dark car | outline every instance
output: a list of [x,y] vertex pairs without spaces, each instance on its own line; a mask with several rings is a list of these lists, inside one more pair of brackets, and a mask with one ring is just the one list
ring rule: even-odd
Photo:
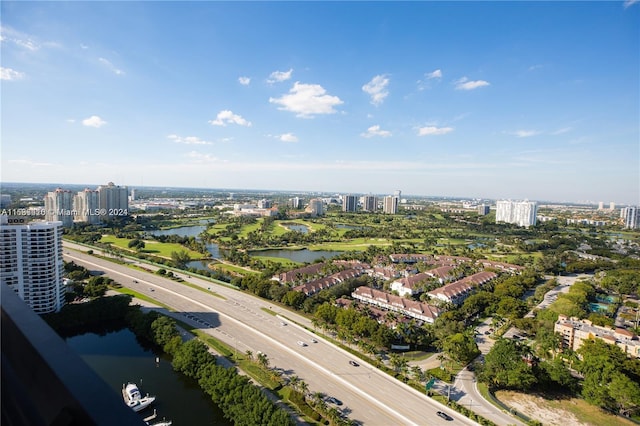
[[437,414],[440,417],[448,421],[453,421],[453,418],[447,414],[441,411],[438,411]]
[[355,361],[351,360],[350,359],[349,364],[355,367],[357,367],[360,365]]
[[336,398],[332,397],[328,397],[327,400],[327,402],[340,406],[343,405],[342,401]]

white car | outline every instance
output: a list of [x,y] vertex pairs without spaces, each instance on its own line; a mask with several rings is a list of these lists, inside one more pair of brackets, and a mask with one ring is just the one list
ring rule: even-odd
[[304,347],[308,345],[305,342],[301,341],[297,341],[297,344],[302,347]]
[[313,343],[318,343],[318,341],[314,338],[312,338],[311,341]]

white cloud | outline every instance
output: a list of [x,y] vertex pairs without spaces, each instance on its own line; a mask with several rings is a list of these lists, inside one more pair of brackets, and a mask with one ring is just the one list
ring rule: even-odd
[[389,79],[384,75],[376,75],[371,81],[366,84],[362,86],[362,90],[371,96],[371,103],[376,106],[382,104],[384,100],[389,94],[387,87],[389,83]]
[[219,160],[218,158],[213,156],[210,154],[203,153],[196,151],[190,151],[189,153],[185,154],[186,157],[190,159],[195,163],[201,163],[199,164],[218,162]]
[[108,123],[98,116],[94,115],[90,117],[83,120],[82,121],[83,126],[99,128]]
[[343,104],[343,102],[339,97],[326,94],[326,90],[322,86],[315,84],[306,84],[295,82],[289,93],[279,98],[270,98],[268,102],[280,105],[279,109],[294,112],[299,117],[310,118],[317,114],[332,114],[337,111],[333,108],[337,105]]
[[246,86],[250,85],[251,79],[252,78],[244,76],[240,76],[238,79],[238,81],[241,85]]
[[490,83],[484,80],[480,80],[470,81],[467,77],[463,77],[455,82],[456,90],[473,90],[481,87],[490,85]]
[[625,9],[639,2],[640,0],[624,0],[623,5],[623,6]]
[[517,131],[509,133],[510,134],[514,135],[519,138],[522,138],[534,136],[539,134],[540,132],[539,131],[531,130],[517,130]]
[[104,58],[100,57],[99,59],[98,57],[98,61],[104,65],[112,72],[117,75],[125,75],[124,71],[121,70],[116,67],[108,60]]
[[248,121],[239,115],[235,114],[229,110],[223,110],[218,113],[215,120],[210,120],[209,123],[216,126],[226,126],[226,124],[236,124],[241,126],[250,127],[252,126],[252,123]]
[[366,132],[362,133],[361,132],[361,136],[366,138],[370,138],[375,136],[386,137],[392,136],[391,132],[390,132],[386,130],[381,130],[380,126],[378,125],[374,125],[370,127],[369,127]]
[[572,129],[572,127],[565,127],[552,132],[551,134],[554,135],[558,135],[566,133],[571,131]]
[[82,43],[81,42],[80,47],[81,49],[85,50],[89,49],[89,46]]
[[23,79],[25,76],[25,74],[21,72],[14,70],[10,68],[0,67],[0,80],[13,81]]
[[268,83],[282,82],[290,79],[293,71],[293,69],[289,69],[288,71],[276,71],[272,72],[267,80]]
[[38,50],[42,47],[60,47],[59,43],[50,41],[38,42],[35,37],[23,33],[2,25],[0,28],[1,33],[0,38],[2,42],[7,42],[12,43],[22,48],[33,52]]
[[182,137],[174,134],[167,135],[167,138],[177,143],[192,145],[211,145],[213,142],[206,141],[199,138],[195,136]]
[[68,119],[65,121],[72,124],[76,122],[76,120],[74,119]]
[[438,79],[442,78],[443,75],[441,70],[439,69],[437,69],[433,71],[433,72],[425,74],[425,78],[429,80],[430,79]]
[[45,162],[38,162],[28,159],[19,159],[15,160],[8,160],[8,163],[17,164],[22,166],[33,167],[53,166],[54,164],[53,163]]
[[292,133],[287,133],[276,136],[278,139],[284,142],[298,142],[298,138]]
[[428,126],[424,127],[418,128],[418,136],[443,135],[451,132],[455,129],[451,127],[441,127],[431,126]]

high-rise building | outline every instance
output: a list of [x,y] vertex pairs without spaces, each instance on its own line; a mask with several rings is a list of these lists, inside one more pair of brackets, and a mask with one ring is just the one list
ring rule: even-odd
[[75,215],[73,200],[73,194],[71,191],[58,188],[54,191],[46,193],[48,194],[44,197],[45,213],[45,220],[51,222],[56,221],[60,221],[64,227],[72,227]]
[[537,203],[528,201],[516,202],[508,200],[496,201],[496,223],[501,222],[516,224],[522,227],[528,227],[536,224],[537,208]]
[[77,214],[75,220],[77,222],[83,222],[91,224],[96,224],[100,223],[100,219],[99,210],[100,206],[99,199],[99,191],[87,189],[84,190],[77,193],[74,198],[74,208]]
[[370,195],[366,195],[363,199],[363,210],[369,212],[375,212],[377,209],[378,200],[377,197]]
[[258,201],[257,206],[258,208],[265,209],[271,208],[272,206],[271,200],[263,199],[262,199]]
[[635,229],[640,228],[640,207],[636,206],[629,206],[631,207],[626,207],[622,209],[621,214],[623,218],[624,222],[624,227],[628,229]]
[[398,196],[393,196],[389,195],[391,196],[385,196],[383,202],[383,213],[388,214],[396,214],[398,210],[399,198]]
[[15,291],[23,301],[29,305],[35,312],[40,314],[59,311],[65,305],[65,289],[63,285],[62,236],[62,222],[26,222],[24,217],[13,217],[5,215],[0,215],[0,285],[7,285]]
[[345,212],[355,212],[357,207],[357,197],[353,195],[344,195],[342,198],[342,210]]
[[288,206],[294,209],[298,209],[302,208],[303,204],[302,201],[303,200],[298,197],[293,197],[295,198],[290,198],[287,203]]
[[314,199],[311,199],[308,206],[307,211],[313,216],[320,216],[324,214],[324,204],[322,199],[318,198]]
[[603,210],[604,208],[604,202],[600,201],[598,204],[598,210]]
[[99,208],[102,219],[110,219],[121,216],[126,216],[128,213],[128,191],[127,187],[121,187],[110,182],[105,186],[99,186],[97,190],[99,193]]
[[615,202],[610,202],[609,205],[609,209],[610,211],[614,211],[615,209]]
[[486,215],[490,213],[490,206],[488,205],[482,204],[478,206],[478,214],[482,216]]

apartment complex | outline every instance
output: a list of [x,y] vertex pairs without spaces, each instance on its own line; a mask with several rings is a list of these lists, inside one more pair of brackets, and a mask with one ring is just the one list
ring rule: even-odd
[[364,286],[362,286],[355,289],[352,295],[353,298],[365,303],[380,307],[381,308],[424,321],[432,324],[440,313],[440,309],[429,304],[412,300],[374,289]]
[[63,282],[62,237],[62,222],[27,222],[24,218],[0,215],[0,285],[6,285],[13,289],[19,296],[24,301],[38,314],[57,312],[63,307],[65,302]]
[[96,224],[100,223],[100,216],[96,214],[99,210],[99,192],[96,190],[91,190],[87,188],[85,190],[78,192],[74,198],[74,206],[77,212],[76,221],[92,224]]
[[375,212],[377,209],[378,201],[377,197],[371,195],[367,195],[363,197],[363,210],[367,212]]
[[636,206],[626,207],[621,210],[621,217],[624,222],[624,227],[628,229],[635,229],[640,228],[640,208]]
[[44,198],[45,212],[45,220],[51,222],[61,221],[63,226],[68,227],[72,226],[75,217],[74,206],[74,197],[72,192],[58,187],[55,191],[49,192],[47,194]]
[[102,220],[107,219],[112,219],[116,217],[125,215],[128,210],[128,190],[126,186],[122,187],[111,182],[110,182],[105,186],[99,186],[97,190],[99,195],[98,197],[99,201],[99,213]]
[[313,216],[320,216],[324,214],[324,204],[322,199],[318,198],[314,199],[311,199],[308,206],[306,210],[309,213]]
[[623,352],[632,357],[636,358],[640,358],[640,341],[636,335],[625,329],[621,328],[614,329],[593,325],[591,321],[574,318],[569,318],[563,315],[559,315],[558,319],[554,326],[554,332],[559,333],[562,337],[562,347],[571,349],[577,351],[583,344],[585,340],[596,339],[604,340],[604,342],[618,346]]
[[383,202],[383,213],[388,214],[395,214],[398,212],[399,198],[400,197],[393,195],[395,196],[385,196]]
[[342,211],[345,212],[355,212],[357,208],[357,197],[354,195],[344,195],[342,198]]
[[514,224],[523,227],[528,227],[536,224],[537,208],[537,203],[535,202],[525,201],[517,202],[509,200],[496,201],[496,223],[502,222]]

